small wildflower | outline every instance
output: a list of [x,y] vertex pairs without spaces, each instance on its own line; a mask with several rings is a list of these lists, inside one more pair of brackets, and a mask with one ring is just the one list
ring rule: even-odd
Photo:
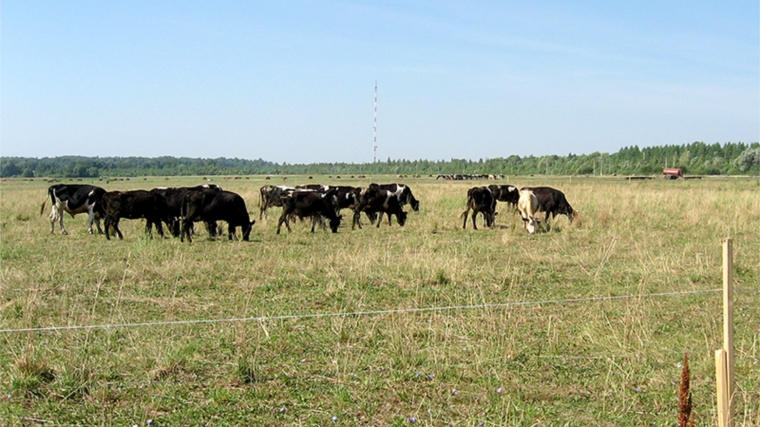
[[423,375],[422,374],[418,372],[417,374],[416,372],[415,378],[419,378]]
[[435,374],[428,374],[426,377],[426,379],[430,380],[431,379],[435,378]]
[[477,426],[480,427],[485,426],[485,422],[482,421],[478,423]]
[[503,387],[502,389],[501,387],[496,390],[496,391],[498,394],[502,394],[503,392]]
[[339,419],[338,418],[337,416],[333,416],[332,419],[333,422],[335,422]]
[[284,407],[283,407],[279,409],[279,413],[283,414],[284,413],[288,410]]
[[635,391],[638,393],[642,393],[643,391],[643,389],[639,387],[636,387]]
[[455,395],[459,392],[458,391],[455,387],[453,390],[452,388],[452,394]]
[[146,422],[146,425],[151,425],[153,424],[153,420],[152,419],[148,419]]
[[412,424],[416,423],[416,418],[412,416],[410,416],[406,419]]

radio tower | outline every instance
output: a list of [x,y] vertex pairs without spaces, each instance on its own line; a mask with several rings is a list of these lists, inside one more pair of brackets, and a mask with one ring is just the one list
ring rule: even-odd
[[373,152],[374,150],[373,159],[373,163],[377,163],[377,81],[375,81],[375,85],[374,108],[374,113],[373,136]]

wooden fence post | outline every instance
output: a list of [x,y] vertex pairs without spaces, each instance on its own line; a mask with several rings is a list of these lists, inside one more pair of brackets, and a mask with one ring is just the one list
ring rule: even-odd
[[723,247],[723,348],[716,351],[715,357],[716,365],[717,399],[718,421],[719,427],[733,427],[733,421],[734,363],[733,328],[732,272],[733,266],[732,241],[729,237],[722,240]]

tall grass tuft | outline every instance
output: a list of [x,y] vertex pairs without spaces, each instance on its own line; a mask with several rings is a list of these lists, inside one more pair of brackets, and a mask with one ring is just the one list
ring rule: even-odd
[[679,427],[683,427],[694,426],[694,415],[692,411],[692,399],[690,389],[690,373],[688,363],[688,355],[684,354],[683,366],[682,370],[680,387],[679,392],[680,403],[679,408]]

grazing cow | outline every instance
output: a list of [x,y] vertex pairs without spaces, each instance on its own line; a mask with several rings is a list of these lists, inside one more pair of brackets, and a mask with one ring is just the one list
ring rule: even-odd
[[386,190],[393,194],[398,198],[399,202],[402,207],[407,204],[410,204],[412,208],[415,212],[419,210],[419,202],[414,196],[410,188],[403,184],[393,183],[391,184],[370,184],[370,188],[371,186],[376,185],[381,189]]
[[375,213],[380,213],[380,217],[377,220],[377,227],[379,227],[381,222],[383,213],[387,213],[389,220],[389,226],[391,223],[391,216],[395,215],[400,226],[404,226],[407,217],[407,213],[403,211],[401,202],[397,194],[388,190],[380,188],[377,184],[372,184],[367,189],[361,191],[356,207],[354,209],[354,224],[359,223],[359,216],[362,211],[366,212],[370,219]]
[[539,203],[537,197],[532,190],[521,189],[517,205],[517,209],[520,214],[526,228],[529,234],[534,234],[538,224],[536,217],[535,217],[539,207]]
[[342,216],[337,214],[337,208],[338,204],[335,195],[336,191],[332,190],[325,193],[313,191],[301,191],[293,192],[291,196],[282,198],[283,210],[278,222],[277,234],[280,234],[281,226],[284,222],[289,232],[292,231],[289,224],[289,216],[295,215],[301,218],[312,217],[312,226],[311,231],[313,234],[318,219],[323,216],[329,219],[330,227],[333,233],[337,233]]
[[262,219],[263,215],[269,207],[275,206],[276,207],[282,207],[282,199],[291,195],[295,191],[295,187],[263,185],[260,190],[261,199],[260,202],[260,219]]
[[214,192],[205,190],[193,190],[186,193],[183,201],[182,210],[183,221],[182,225],[181,242],[185,237],[192,243],[191,230],[193,223],[198,221],[209,222],[224,221],[228,223],[228,237],[230,241],[234,239],[236,228],[240,226],[243,240],[249,241],[252,228],[256,220],[251,220],[244,201],[242,197],[236,193],[225,191]]
[[[59,222],[60,228],[62,234],[68,234],[64,227],[63,220],[63,215],[64,211],[69,213],[73,217],[78,214],[83,213],[88,213],[88,233],[93,234],[92,226],[95,221],[99,234],[103,233],[100,225],[102,202],[103,196],[107,193],[104,189],[100,187],[89,185],[59,184],[48,187],[48,191],[52,204],[52,210],[50,215],[51,229],[51,233],[54,233],[54,226],[56,221]],[[47,199],[42,204],[40,216],[43,213]]]
[[493,184],[488,186],[497,201],[508,203],[511,207],[516,207],[519,197],[519,190],[515,187],[511,185],[499,185]]
[[[174,237],[180,237],[181,228],[180,225],[181,212],[185,194],[189,191],[201,190],[205,190],[213,192],[221,192],[222,188],[214,184],[205,184],[194,187],[179,187],[175,188],[159,187],[155,188],[151,191],[161,195],[165,198],[168,210],[167,213],[169,220],[167,226]],[[207,229],[210,233],[216,229],[216,224],[208,222],[206,225]]]
[[496,200],[490,188],[488,187],[472,187],[467,194],[467,209],[462,213],[461,217],[464,219],[463,224],[463,229],[466,228],[468,214],[472,209],[472,220],[473,228],[477,231],[476,220],[478,212],[482,213],[486,227],[492,227],[494,223]]
[[164,236],[162,222],[169,222],[168,211],[165,198],[158,193],[142,190],[134,190],[125,192],[115,191],[107,192],[103,198],[103,208],[105,215],[105,230],[106,238],[110,240],[109,228],[113,228],[121,240],[123,235],[119,228],[119,222],[121,218],[132,219],[146,218],[146,232],[152,237],[152,228],[154,224],[157,231],[162,238]]
[[533,192],[538,199],[539,211],[545,212],[545,223],[549,218],[550,213],[553,220],[555,216],[562,214],[566,215],[571,224],[577,212],[570,205],[567,201],[564,194],[559,190],[549,187],[525,187],[520,190],[529,190]]

